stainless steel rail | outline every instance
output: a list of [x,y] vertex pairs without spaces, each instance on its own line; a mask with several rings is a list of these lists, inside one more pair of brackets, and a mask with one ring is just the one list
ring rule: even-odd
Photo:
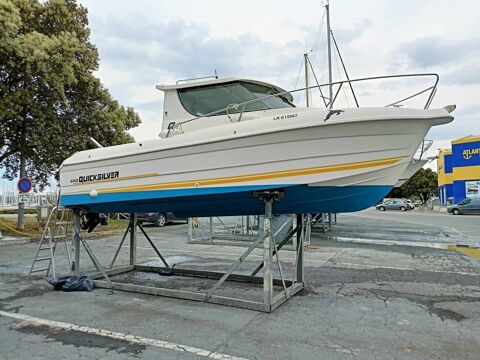
[[414,163],[414,164],[418,162],[422,159],[423,156],[432,145],[434,140],[424,139],[421,145],[417,151],[417,153],[420,149],[420,154],[418,158],[419,159],[415,159],[415,155],[412,159],[412,163]]

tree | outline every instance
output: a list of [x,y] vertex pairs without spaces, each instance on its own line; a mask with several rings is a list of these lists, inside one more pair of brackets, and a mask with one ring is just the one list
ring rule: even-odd
[[389,196],[393,197],[404,198],[418,198],[424,203],[432,196],[437,193],[437,181],[438,175],[430,169],[420,169],[406,182],[399,188],[393,189],[389,195]]
[[92,73],[98,69],[99,56],[96,48],[89,40],[87,10],[73,0],[53,0],[42,2],[35,0],[0,0],[0,169],[4,170],[4,177],[11,180],[17,176],[24,161],[27,174],[33,181],[36,188],[43,189],[52,175],[57,175],[58,169],[63,160],[78,151],[94,147],[89,141],[90,135],[105,145],[115,145],[134,141],[126,131],[139,125],[140,119],[133,109],[120,106]]

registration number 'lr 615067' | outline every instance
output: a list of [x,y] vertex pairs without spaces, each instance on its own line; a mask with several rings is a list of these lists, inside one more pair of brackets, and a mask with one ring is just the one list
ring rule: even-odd
[[282,120],[286,119],[293,118],[297,117],[299,115],[296,113],[294,114],[290,114],[274,116],[273,119],[274,120]]

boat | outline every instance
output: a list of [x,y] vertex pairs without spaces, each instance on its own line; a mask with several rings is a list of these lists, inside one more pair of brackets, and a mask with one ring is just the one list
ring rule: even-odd
[[[278,190],[284,196],[273,204],[273,214],[324,213],[352,212],[364,209],[376,203],[388,193],[402,176],[430,128],[453,121],[453,106],[435,109],[418,109],[390,106],[360,108],[337,108],[332,100],[327,108],[302,108],[294,106],[292,93],[270,83],[247,78],[206,79],[156,87],[164,92],[164,108],[162,129],[158,138],[140,142],[88,150],[77,153],[64,161],[60,169],[61,205],[90,213],[113,212],[172,212],[181,217],[264,214],[264,205],[253,193],[257,191]],[[432,89],[427,104],[431,102],[436,89]],[[337,82],[338,87],[345,82]]]

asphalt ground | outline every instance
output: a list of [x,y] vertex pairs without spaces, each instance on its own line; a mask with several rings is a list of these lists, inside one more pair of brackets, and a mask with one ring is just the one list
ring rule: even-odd
[[[399,213],[378,213],[371,209],[360,213],[340,215],[333,231],[326,234],[315,233],[305,253],[306,289],[270,314],[198,302],[111,290],[97,289],[92,292],[54,292],[41,276],[27,281],[26,276],[34,254],[35,244],[0,245],[0,359],[84,359],[125,359],[134,357],[149,359],[198,359],[205,358],[230,359],[421,359],[478,359],[480,351],[480,263],[478,259],[463,253],[446,249],[447,245],[457,241],[475,242],[479,217],[453,217],[441,214]],[[169,263],[215,270],[225,269],[246,249],[239,246],[187,244],[187,226],[179,225],[162,228],[147,227],[147,231]],[[89,244],[102,264],[109,264],[120,239],[120,235],[106,238],[88,239]],[[171,277],[167,279],[145,279],[138,273],[136,280],[166,282],[171,286],[204,290],[212,284],[196,280],[190,283]],[[139,235],[137,262],[154,262],[159,260],[146,241]],[[258,296],[256,290],[230,284],[221,291],[240,296]],[[241,270],[253,269],[262,260],[262,249],[255,249]],[[58,274],[69,271],[64,250],[60,244],[56,258]],[[286,273],[292,270],[294,253],[287,250],[280,256]],[[80,267],[87,273],[95,270],[83,251]],[[126,243],[119,256],[118,264],[128,264],[128,247]],[[411,242],[420,244],[429,246],[410,246]]]
[[[366,231],[371,233],[373,229],[382,229],[384,233],[383,237],[389,240],[394,236],[388,234],[389,230],[395,230],[397,227],[404,232],[409,229],[415,230],[410,236],[411,240],[418,242],[423,235],[425,241],[458,242],[464,242],[476,246],[480,246],[480,215],[455,215],[422,210],[421,208],[406,212],[396,211],[389,211],[381,212],[370,207],[369,209],[359,212],[347,214],[339,214],[342,220],[338,224],[344,227],[352,226],[355,222],[362,225],[365,221],[370,221],[370,226],[365,227]],[[444,234],[436,237],[422,234],[429,231]]]

